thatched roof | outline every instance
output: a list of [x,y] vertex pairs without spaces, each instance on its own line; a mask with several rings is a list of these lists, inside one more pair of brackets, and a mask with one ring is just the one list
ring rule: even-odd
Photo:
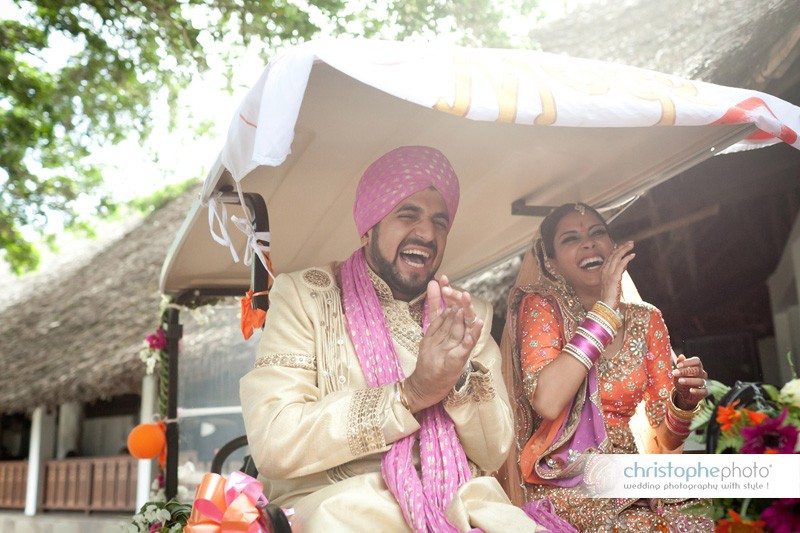
[[[586,7],[532,32],[531,36],[546,52],[563,53],[573,56],[617,62],[715,83],[765,91],[770,80],[784,79],[786,65],[797,58],[800,36],[800,2],[794,0],[630,0],[625,2],[612,1]],[[772,89],[773,94],[784,91]]]
[[57,269],[38,277],[38,285],[30,288],[24,300],[0,312],[0,413],[29,411],[39,405],[53,406],[68,401],[90,401],[122,394],[140,392],[144,367],[137,356],[145,336],[158,326],[160,297],[157,284],[159,273],[168,248],[197,191],[187,193],[147,217],[137,226],[93,257],[91,262],[64,276]]
[[62,278],[68,276],[90,263],[97,254],[141,222],[143,216],[133,215],[122,220],[101,223],[95,228],[96,236],[92,239],[86,239],[66,232],[59,236],[56,251],[44,250],[37,270],[21,276],[15,275],[10,268],[0,264],[0,312],[20,302],[39,287],[47,283],[52,276],[52,272],[57,271]]

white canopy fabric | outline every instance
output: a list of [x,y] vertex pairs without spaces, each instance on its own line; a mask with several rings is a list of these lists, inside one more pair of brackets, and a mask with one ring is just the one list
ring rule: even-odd
[[[263,195],[269,208],[271,254],[276,273],[344,259],[359,245],[351,210],[357,181],[368,165],[385,152],[400,145],[425,144],[444,151],[460,178],[462,197],[440,271],[455,279],[484,268],[519,251],[529,242],[537,221],[511,213],[511,204],[519,199],[530,205],[554,205],[579,200],[610,210],[661,182],[715,154],[765,146],[783,141],[799,148],[800,108],[765,93],[686,80],[647,70],[532,51],[443,47],[406,43],[358,40],[310,42],[291,50],[271,62],[236,111],[223,150],[173,244],[162,271],[161,290],[172,295],[191,288],[246,288],[250,282],[250,269],[242,262],[247,237],[224,218],[217,198],[221,190],[238,188]],[[245,216],[232,206],[226,215]]]

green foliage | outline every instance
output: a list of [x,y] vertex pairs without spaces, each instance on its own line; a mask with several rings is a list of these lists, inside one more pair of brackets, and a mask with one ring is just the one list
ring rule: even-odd
[[[225,39],[234,46],[245,44],[257,37],[269,45],[308,37],[318,30],[307,13],[284,1],[258,2],[251,0],[161,0],[157,1],[87,0],[38,0],[31,2],[17,1],[18,20],[0,19],[0,184],[0,246],[4,250],[3,257],[17,273],[34,268],[39,260],[34,246],[19,230],[25,226],[41,234],[49,230],[54,216],[62,216],[64,226],[86,231],[91,225],[78,212],[78,200],[85,200],[103,180],[100,169],[85,160],[95,148],[131,137],[144,138],[151,128],[153,118],[148,111],[158,91],[167,90],[173,100],[194,74],[207,67],[204,43]],[[343,0],[322,0],[313,3],[317,11],[333,18],[343,5]],[[94,214],[106,214],[113,209],[109,199],[101,196],[93,199]],[[74,48],[60,64],[53,63],[54,56]]]
[[[800,380],[795,379],[785,384],[780,391],[774,385],[760,384],[767,396],[766,402],[754,401],[749,404],[741,405],[738,400],[720,408],[717,419],[720,423],[715,453],[742,453],[742,449],[749,445],[748,453],[753,453],[761,437],[753,437],[753,430],[772,422],[785,411],[787,415],[781,424],[782,431],[793,425],[794,431],[800,430]],[[759,499],[743,498],[713,498],[712,503],[712,517],[717,523],[718,530],[733,531],[737,529],[725,525],[725,521],[730,522],[734,517],[730,515],[730,511],[738,513],[745,522],[762,519],[762,513],[777,501],[769,498]],[[703,403],[701,410],[692,422],[693,435],[701,444],[706,442],[708,424],[711,419],[711,412],[706,409],[716,404],[731,388],[719,382],[708,380],[707,384],[710,395]],[[771,450],[761,441],[765,453],[775,453],[775,448]],[[743,428],[750,428],[746,439],[742,432]],[[756,531],[742,525],[740,531]]]
[[196,179],[192,178],[181,182],[168,185],[146,196],[135,198],[127,203],[128,207],[140,213],[146,214],[154,210],[160,209],[170,201],[176,198],[198,183]]
[[385,19],[362,20],[367,36],[379,35],[401,40],[418,35],[428,35],[440,33],[444,27],[461,35],[459,40],[461,44],[473,46],[506,47],[513,45],[509,35],[502,27],[501,23],[509,12],[519,16],[526,16],[532,14],[538,4],[537,0],[508,0],[499,2],[494,0],[389,0]]
[[[498,44],[503,36],[497,25],[503,12],[487,0],[423,2],[419,0],[392,0],[386,13],[372,15],[346,13],[346,0],[265,0],[15,0],[16,12],[0,15],[0,239],[0,255],[17,274],[35,268],[39,260],[36,248],[22,228],[44,236],[56,226],[89,230],[91,217],[113,214],[115,207],[111,199],[96,192],[103,179],[101,170],[86,158],[97,148],[131,138],[145,139],[153,124],[151,109],[155,97],[166,92],[174,120],[178,94],[196,74],[208,68],[210,51],[223,49],[221,60],[230,71],[243,48],[259,44],[265,56],[277,47],[311,38],[324,26],[327,33],[376,34],[388,20],[396,37],[402,38],[426,29],[435,32],[440,18],[452,18],[472,43]],[[529,7],[532,0],[513,0],[517,5]],[[90,212],[79,213],[80,206],[90,205]],[[198,134],[208,130],[208,124],[199,125]]]
[[762,386],[771,401],[776,402],[780,400],[780,394],[777,388],[773,385],[764,383]]
[[730,389],[730,387],[718,381],[709,379],[707,382],[707,387],[709,392],[709,396],[700,402],[699,412],[695,416],[692,421],[690,428],[691,432],[688,439],[701,444],[704,444],[706,440],[705,430],[711,418],[716,404]]

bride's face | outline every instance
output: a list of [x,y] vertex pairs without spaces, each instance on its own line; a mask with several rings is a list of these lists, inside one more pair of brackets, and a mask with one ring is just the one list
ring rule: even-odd
[[603,221],[593,213],[587,210],[584,214],[576,211],[567,214],[557,224],[554,237],[554,245],[555,257],[551,259],[552,265],[575,290],[592,290],[600,287],[602,266],[613,250],[614,244]]

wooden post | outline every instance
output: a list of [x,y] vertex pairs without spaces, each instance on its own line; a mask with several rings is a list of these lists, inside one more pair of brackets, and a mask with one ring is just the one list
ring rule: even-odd
[[167,446],[165,492],[167,500],[176,497],[178,484],[177,473],[178,461],[179,429],[177,418],[178,381],[178,369],[179,341],[182,336],[182,326],[179,321],[179,310],[172,307],[166,310],[165,328],[167,339],[167,349],[169,365],[168,380],[168,395],[166,416],[168,420],[166,434]]

